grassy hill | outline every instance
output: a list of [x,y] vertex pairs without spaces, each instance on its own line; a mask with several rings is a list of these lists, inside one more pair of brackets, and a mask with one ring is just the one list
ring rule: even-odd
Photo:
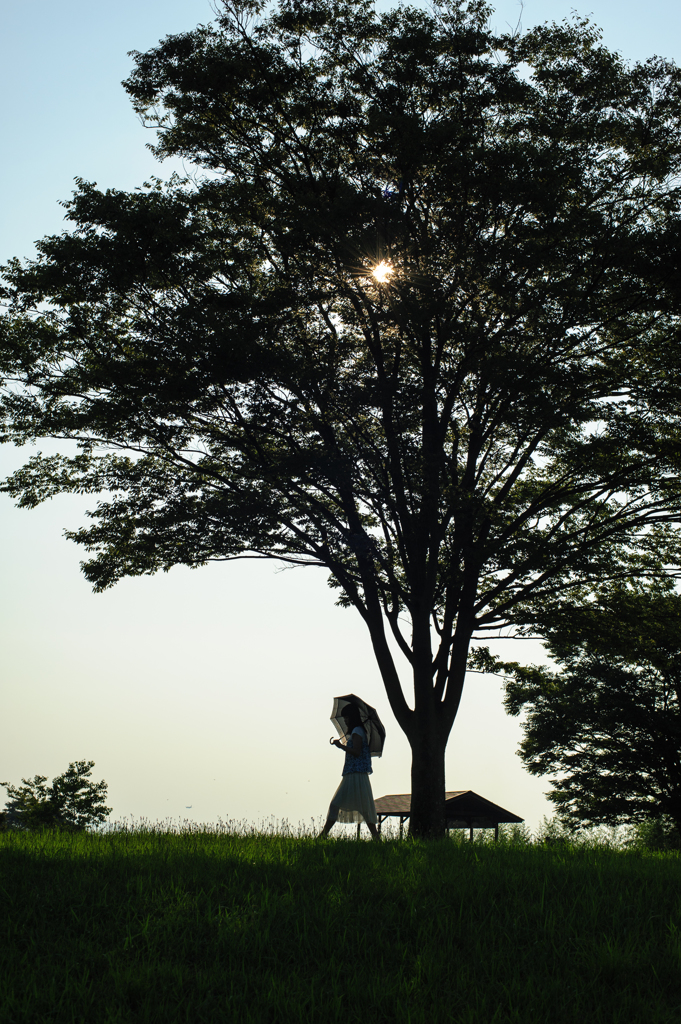
[[153,828],[104,834],[0,833],[0,1024],[111,1024],[237,1021],[241,1024],[375,1024],[436,1024],[440,1022],[546,1024],[677,1024],[681,1017],[681,859],[678,854],[617,849],[603,845],[536,845],[507,838],[497,843],[461,842],[462,836],[436,843],[386,841],[380,844],[354,841],[354,830],[342,838],[318,842],[307,836],[188,829],[177,834]]

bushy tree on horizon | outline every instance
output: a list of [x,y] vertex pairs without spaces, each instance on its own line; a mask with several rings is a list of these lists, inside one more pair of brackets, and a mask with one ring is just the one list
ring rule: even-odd
[[681,833],[681,596],[671,590],[646,591],[619,587],[606,590],[597,599],[577,605],[556,602],[538,611],[536,625],[546,639],[546,648],[557,669],[492,660],[491,665],[480,650],[476,656],[481,666],[506,674],[504,706],[510,715],[525,714],[524,735],[518,752],[527,771],[537,776],[551,776],[551,790],[546,794],[556,808],[559,819],[572,830],[599,825],[631,825],[648,844],[675,843]]
[[67,771],[53,778],[51,786],[46,785],[47,777],[38,774],[31,779],[22,778],[23,786],[15,786],[8,782],[0,782],[7,790],[9,798],[4,807],[9,827],[24,830],[35,830],[43,828],[54,828],[75,831],[82,831],[93,825],[104,822],[111,812],[111,808],[104,806],[108,785],[104,780],[97,783],[89,781],[95,761],[77,761],[70,763]]
[[485,3],[448,0],[426,11],[403,6],[378,14],[369,2],[280,1],[279,6],[236,0],[218,6],[215,23],[168,38],[136,60],[125,86],[145,123],[157,130],[155,153],[186,159],[194,175],[124,193],[81,181],[67,208],[72,230],[40,241],[38,260],[6,267],[0,358],[6,374],[3,439],[21,444],[46,436],[77,441],[79,455],[31,458],[3,487],[27,508],[65,490],[100,495],[90,526],[70,535],[91,555],[82,568],[98,591],[127,576],[256,556],[325,570],[342,606],[355,608],[366,624],[390,705],[412,748],[412,835],[444,834],[445,749],[461,698],[471,642],[522,618],[519,610],[606,579],[661,576],[678,565],[680,364],[681,76],[673,64],[658,58],[629,67],[601,44],[598,32],[585,20],[496,35]]

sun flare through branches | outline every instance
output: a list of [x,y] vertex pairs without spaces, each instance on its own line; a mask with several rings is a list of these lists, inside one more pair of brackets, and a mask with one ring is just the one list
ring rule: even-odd
[[390,275],[394,273],[393,268],[384,259],[373,269],[372,274],[379,283],[385,283],[388,279]]

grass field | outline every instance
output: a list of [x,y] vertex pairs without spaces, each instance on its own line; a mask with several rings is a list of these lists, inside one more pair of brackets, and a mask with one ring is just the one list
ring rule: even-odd
[[675,853],[658,854],[596,846],[542,846],[503,839],[498,843],[384,841],[380,844],[354,841],[354,829],[321,843],[309,837],[241,830],[171,832],[149,828],[100,834],[0,833],[0,1023],[5,1024],[111,1024],[239,1021],[248,1024],[366,1022],[499,1024],[503,1022],[677,1024],[681,1019],[681,858]]

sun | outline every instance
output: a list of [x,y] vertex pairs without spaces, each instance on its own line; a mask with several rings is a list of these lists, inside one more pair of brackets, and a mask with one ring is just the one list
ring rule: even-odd
[[373,269],[372,273],[375,279],[380,283],[385,283],[390,275],[394,273],[392,268],[384,259]]

